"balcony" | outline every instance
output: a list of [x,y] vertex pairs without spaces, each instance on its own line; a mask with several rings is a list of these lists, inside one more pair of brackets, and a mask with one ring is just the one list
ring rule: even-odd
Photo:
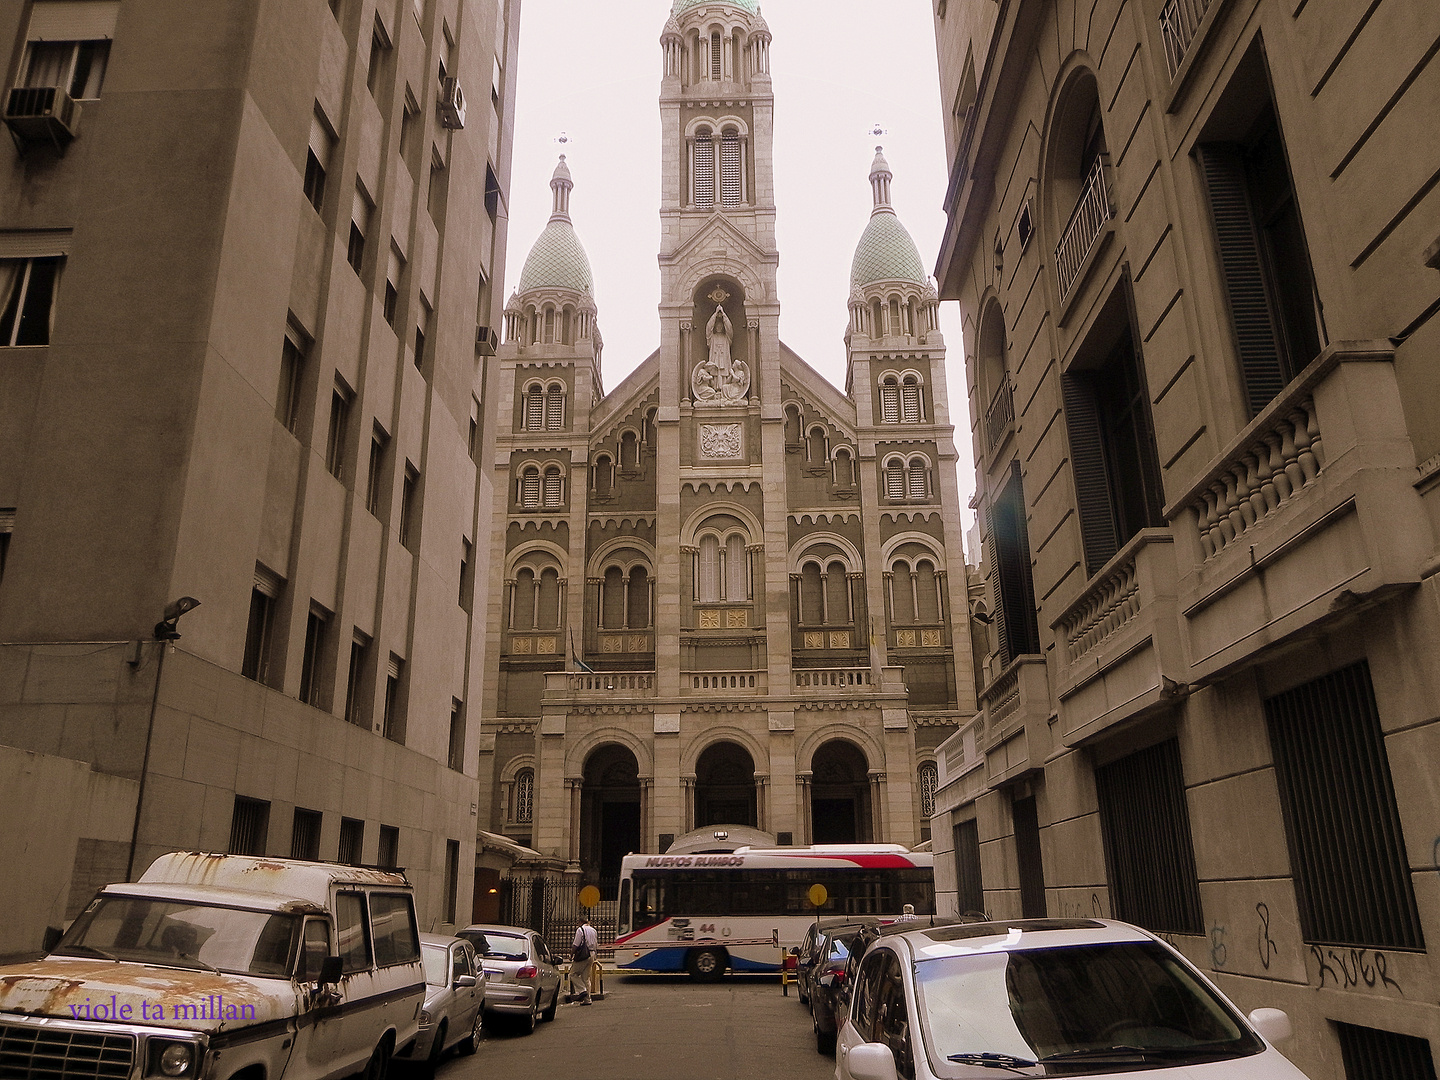
[[985,427],[987,453],[993,454],[1004,438],[1014,428],[1013,388],[1008,373],[997,390],[986,412]]
[[576,672],[546,672],[544,696],[547,701],[567,698],[590,701],[628,701],[640,698],[652,698],[656,696],[656,673],[652,671]]
[[764,670],[734,670],[681,672],[681,694],[722,694],[748,696],[764,696],[768,691],[768,673]]
[[1178,686],[1188,681],[1176,600],[1177,576],[1173,534],[1167,529],[1147,529],[1137,534],[1094,576],[1080,596],[1052,624],[1058,642],[1057,688],[1061,742],[1073,746],[1118,722],[1156,706],[1169,703]]
[[1107,233],[1106,226],[1113,216],[1106,176],[1109,155],[1100,154],[1083,181],[1080,195],[1063,230],[1055,251],[1055,263],[1060,296],[1067,299],[1101,238]]
[[1196,36],[1201,22],[1213,0],[1166,0],[1159,17],[1160,30],[1164,45],[1170,78],[1174,78]]
[[1175,525],[1177,560],[1183,571],[1176,590],[1188,643],[1191,681],[1202,680],[1253,661],[1260,650],[1336,613],[1378,601],[1419,582],[1422,565],[1435,547],[1434,531],[1414,488],[1415,453],[1407,435],[1390,342],[1333,342],[1224,448],[1204,474],[1165,511]]
[[984,721],[978,749],[986,755],[986,781],[992,785],[1002,783],[1041,767],[1050,750],[1049,721],[1052,709],[1046,660],[1041,655],[1020,656],[1004,668],[979,695]]

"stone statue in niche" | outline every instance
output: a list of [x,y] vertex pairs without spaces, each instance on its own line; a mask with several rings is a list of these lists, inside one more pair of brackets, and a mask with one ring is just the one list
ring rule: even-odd
[[733,326],[723,307],[730,294],[718,287],[706,296],[717,305],[706,326],[707,357],[692,370],[692,396],[697,404],[720,405],[734,405],[744,403],[750,386],[750,374],[747,363],[732,357],[731,347]]

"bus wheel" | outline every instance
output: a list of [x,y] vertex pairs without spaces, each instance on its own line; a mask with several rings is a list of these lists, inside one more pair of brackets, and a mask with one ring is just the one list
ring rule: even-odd
[[711,981],[719,979],[724,973],[728,965],[728,957],[724,949],[693,949],[688,952],[686,959],[686,969],[693,980],[700,981]]

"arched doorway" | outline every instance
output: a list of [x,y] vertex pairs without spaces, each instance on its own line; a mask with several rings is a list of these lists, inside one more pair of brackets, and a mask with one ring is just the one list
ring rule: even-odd
[[743,747],[733,742],[718,742],[706,748],[700,755],[696,764],[695,803],[695,828],[728,824],[757,826],[757,805],[753,758]]
[[867,842],[873,837],[867,760],[862,750],[849,741],[837,739],[823,744],[812,757],[811,804],[812,839],[814,843],[844,843]]
[[584,879],[599,883],[607,898],[612,898],[618,883],[621,860],[625,854],[641,850],[641,796],[638,761],[628,748],[617,744],[608,744],[595,749],[585,761],[582,790],[580,861]]

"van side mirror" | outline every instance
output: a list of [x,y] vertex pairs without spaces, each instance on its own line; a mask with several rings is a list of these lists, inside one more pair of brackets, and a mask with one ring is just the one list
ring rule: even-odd
[[327,955],[322,961],[317,981],[320,986],[333,985],[339,982],[343,973],[343,960],[340,956]]

